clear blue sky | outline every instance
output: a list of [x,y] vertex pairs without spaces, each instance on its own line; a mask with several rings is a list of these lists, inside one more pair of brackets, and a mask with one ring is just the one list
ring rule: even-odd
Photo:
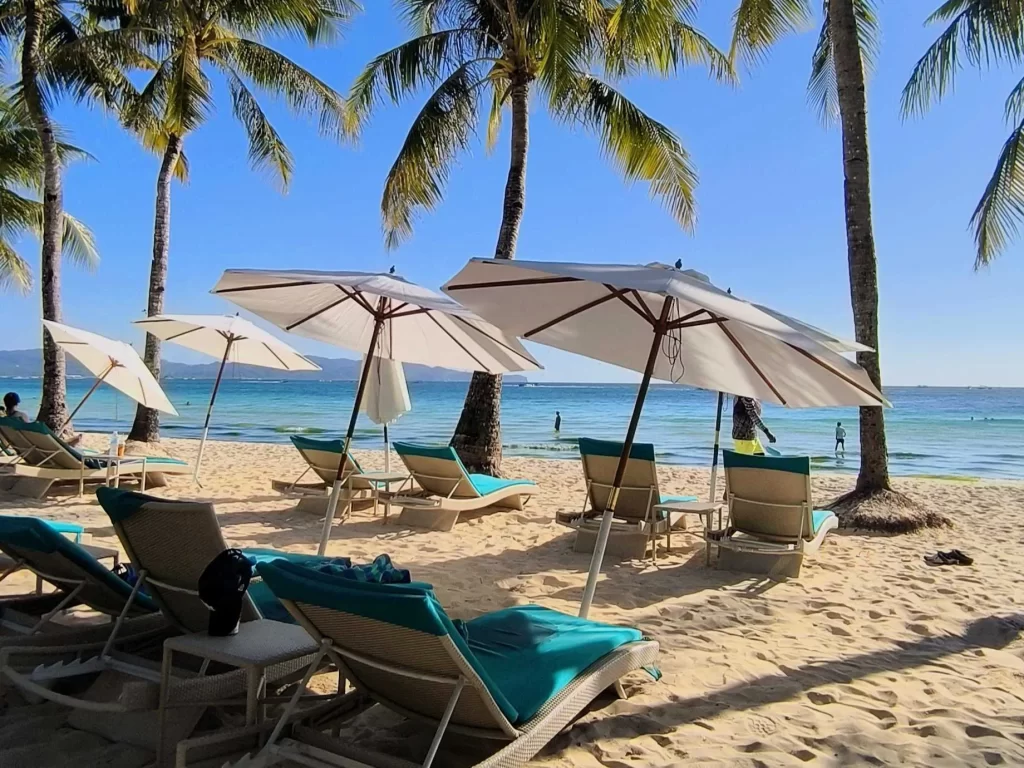
[[[682,136],[700,171],[698,230],[692,238],[680,230],[640,184],[629,189],[601,157],[594,137],[550,121],[539,98],[533,101],[526,210],[517,254],[522,258],[618,262],[683,261],[720,284],[838,333],[852,335],[848,293],[839,133],[822,128],[806,102],[805,87],[815,32],[788,39],[736,89],[714,84],[698,68],[672,80],[636,79],[623,87],[635,101]],[[957,92],[923,119],[900,120],[899,93],[914,63],[939,31],[922,25],[938,0],[903,0],[881,6],[882,53],[869,86],[874,215],[880,273],[883,374],[887,384],[1024,385],[1024,343],[1020,306],[1024,296],[1024,241],[1016,243],[992,269],[975,274],[968,220],[1007,133],[1001,106],[1015,79],[1011,71],[963,72]],[[393,264],[408,278],[436,288],[472,257],[493,254],[508,156],[507,135],[490,157],[479,144],[454,170],[446,199],[438,211],[421,216],[413,239],[390,254],[383,246],[378,210],[383,181],[421,99],[380,111],[356,148],[319,139],[313,127],[275,107],[269,110],[296,157],[295,179],[287,196],[248,167],[243,133],[231,116],[226,89],[220,88],[218,113],[185,143],[193,174],[189,186],[174,185],[167,312],[230,312],[232,307],[207,293],[224,268],[384,269]],[[101,251],[102,265],[92,275],[67,267],[63,283],[65,322],[136,343],[142,339],[129,322],[144,315],[151,245],[154,185],[158,162],[100,112],[64,104],[59,112],[74,141],[94,154],[97,161],[72,168],[65,178],[66,208],[94,228]],[[336,49],[312,51],[293,41],[280,46],[339,90],[346,90],[365,61],[402,40],[404,32],[388,3],[372,0]],[[38,347],[40,333],[38,296],[0,295],[3,348]],[[547,369],[537,379],[629,381],[633,374],[546,348],[535,349]],[[715,2],[702,19],[704,30],[725,47],[730,3]],[[344,352],[289,337],[302,351],[338,356]],[[167,344],[165,357],[197,360]],[[38,263],[37,246],[26,242],[22,250]]]

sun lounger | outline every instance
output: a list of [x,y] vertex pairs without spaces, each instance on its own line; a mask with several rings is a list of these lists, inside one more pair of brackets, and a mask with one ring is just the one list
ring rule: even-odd
[[174,458],[155,456],[132,456],[121,461],[116,473],[110,461],[100,456],[92,456],[71,446],[54,434],[45,424],[38,422],[27,423],[10,417],[0,417],[0,430],[21,456],[21,461],[11,466],[11,473],[18,480],[8,489],[13,493],[42,499],[56,481],[78,481],[81,496],[86,481],[109,482],[113,475],[138,478],[144,490],[146,473],[186,474],[190,471],[187,463]]
[[[292,482],[277,480],[271,482],[272,489],[286,495],[298,498],[297,510],[325,515],[330,492],[337,477],[343,444],[341,440],[321,440],[294,435],[289,439],[309,466]],[[373,490],[372,484],[360,478],[362,470],[355,458],[349,453],[342,471],[342,479],[345,484],[342,503],[350,499],[369,497]],[[319,482],[301,483],[302,479],[311,471],[319,478]]]
[[432,446],[399,442],[392,445],[421,490],[415,493],[401,490],[390,501],[403,509],[398,522],[407,525],[445,531],[453,530],[461,512],[473,511],[491,507],[521,510],[535,491],[535,482],[527,480],[506,480],[485,475],[468,473],[454,449],[449,446]]
[[[58,521],[46,520],[38,519],[58,533],[70,536],[76,544],[81,544],[84,528],[80,524]],[[0,548],[0,582],[21,569],[14,560],[2,553]],[[41,591],[43,579],[37,579],[37,592]]]
[[[156,606],[177,634],[206,632],[210,612],[198,596],[198,578],[212,559],[227,548],[212,504],[165,500],[130,491],[101,486],[96,493],[136,571],[133,604],[144,598]],[[201,715],[203,703],[239,699],[243,704],[248,681],[246,671],[241,669],[199,675],[194,669],[174,669],[166,682],[161,680],[160,647],[142,655],[106,649],[103,654],[64,668],[40,668],[11,678],[20,688],[73,708],[95,712],[121,712],[155,711],[164,704],[169,708],[193,707],[194,714],[176,738],[189,734]],[[77,698],[48,690],[46,685],[62,678],[113,671],[131,680],[114,701],[94,701],[85,697]],[[267,587],[256,581],[243,599],[241,621],[254,621],[263,618],[291,618]],[[289,680],[308,666],[309,658],[300,656],[266,668],[266,679],[270,684]],[[245,552],[255,562],[291,557],[300,563],[315,558],[270,550],[252,550]],[[8,649],[14,662],[23,649]],[[150,747],[148,733],[136,736]]]
[[[320,645],[320,656],[338,656],[346,676],[370,707],[375,702],[403,716],[430,723],[437,728],[422,767],[427,768],[434,762],[443,736],[457,734],[506,743],[498,751],[478,764],[482,768],[512,768],[523,765],[607,688],[621,692],[620,678],[643,668],[653,675],[659,645],[634,628],[605,625],[532,605],[509,608],[463,623],[450,620],[428,584],[371,584],[354,582],[290,563],[276,562],[258,566],[258,571],[268,585]],[[307,718],[291,719],[289,705],[257,758],[244,758],[235,765],[301,764],[305,766],[378,765],[414,765],[332,737],[319,729],[341,724],[323,721],[314,728]],[[188,743],[179,750],[180,765],[190,765]],[[228,733],[221,743],[230,744],[233,737]]]
[[[649,443],[634,443],[631,448],[614,513],[614,519],[606,551],[607,555],[630,558],[644,558],[649,548],[653,558],[657,557],[656,538],[666,536],[667,549],[671,550],[671,530],[679,522],[664,513],[655,511],[654,507],[661,503],[697,501],[695,496],[662,496],[659,488],[654,446]],[[593,552],[601,517],[607,506],[624,443],[580,437],[579,444],[587,492],[583,510],[579,514],[563,513],[558,515],[555,521],[575,528],[577,532],[574,552]]]
[[724,449],[723,456],[729,512],[729,526],[723,539],[713,542],[720,547],[719,568],[794,577],[799,575],[804,556],[818,551],[828,532],[838,527],[838,520],[833,512],[813,509],[812,502],[809,457],[774,457],[745,455]]

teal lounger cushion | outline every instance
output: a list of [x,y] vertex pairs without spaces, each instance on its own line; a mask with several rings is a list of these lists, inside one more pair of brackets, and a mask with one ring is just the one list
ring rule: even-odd
[[513,725],[527,722],[547,702],[588,667],[621,645],[643,639],[638,629],[601,624],[537,606],[520,606],[488,614],[458,626],[448,617],[429,584],[383,584],[355,582],[286,562],[259,563],[256,570],[279,598],[321,606],[439,636],[447,635],[484,683],[502,713]]
[[[337,558],[259,548],[241,550],[254,567],[260,564],[283,560],[298,565],[305,565],[314,568],[333,563]],[[250,582],[247,592],[264,618],[287,623],[295,623],[294,618],[280,602],[265,582],[260,579],[255,579]]]
[[812,513],[812,537],[818,533],[824,523],[830,518],[835,516],[832,511],[818,510],[814,510]]
[[84,528],[80,524],[58,521],[43,520],[43,522],[57,532],[63,534],[73,534],[75,543],[81,543],[81,538],[84,532]]
[[692,495],[688,496],[662,496],[660,500],[661,503],[675,503],[694,502],[698,501],[697,497]]
[[477,661],[518,712],[518,722],[524,722],[535,716],[542,706],[591,665],[624,644],[640,641],[643,635],[638,629],[599,623],[535,605],[524,605],[493,612],[467,622],[468,643]]
[[528,489],[535,486],[535,482],[528,480],[507,479],[497,478],[482,474],[469,474],[468,476],[470,481],[481,496],[485,496],[513,486],[524,486],[524,492],[528,492]]
[[[0,549],[5,544],[23,550],[31,550],[45,554],[51,554],[57,552],[88,574],[91,579],[104,585],[127,600],[132,593],[132,586],[107,569],[78,544],[58,532],[49,524],[37,518],[13,516],[0,516]],[[144,610],[157,611],[157,607],[145,594],[137,593],[134,603]]]

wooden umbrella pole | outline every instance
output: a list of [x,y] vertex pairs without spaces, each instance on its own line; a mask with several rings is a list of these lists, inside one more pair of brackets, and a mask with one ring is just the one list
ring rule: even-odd
[[711,474],[709,498],[709,503],[714,503],[716,499],[717,483],[717,473],[719,457],[721,427],[724,399],[724,392],[719,392],[717,398],[717,409],[714,438],[713,454],[711,470]]
[[[385,321],[385,313],[386,299],[382,297],[379,301],[369,347],[366,356],[366,363],[363,367],[359,380],[348,427],[344,441],[336,477],[333,485],[317,554],[322,557],[325,553],[344,480],[343,475],[358,416],[360,406],[366,387],[371,367],[370,363],[379,338],[380,332]],[[351,493],[348,500],[347,504],[351,502]]]
[[115,362],[111,362],[107,369],[96,379],[94,383],[85,395],[58,430],[58,434],[63,433],[63,431],[72,421],[74,417],[88,399],[116,366]]
[[654,338],[640,385],[632,414],[617,466],[607,505],[604,511],[593,554],[587,581],[579,612],[579,617],[586,618],[590,609],[608,540],[620,489],[647,393],[656,363],[662,341],[668,329],[668,321],[674,300],[670,295],[665,299],[659,319],[654,326]]
[[233,344],[235,340],[234,335],[227,338],[227,344],[218,370],[205,419],[201,440],[194,473],[194,481],[201,486],[199,482],[199,476],[213,408],[218,392],[224,370]]

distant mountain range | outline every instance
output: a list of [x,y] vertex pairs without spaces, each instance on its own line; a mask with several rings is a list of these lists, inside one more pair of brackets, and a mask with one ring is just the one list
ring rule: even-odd
[[[359,360],[310,356],[311,360],[321,367],[322,371],[302,372],[288,372],[246,365],[231,365],[230,370],[231,379],[274,380],[286,379],[295,380],[318,380],[341,381],[355,380],[359,372]],[[0,350],[0,377],[37,378],[41,376],[42,366],[41,349],[28,350]],[[162,379],[215,379],[219,363],[188,364],[162,360]],[[469,381],[470,373],[414,364],[404,364],[407,380],[415,382],[458,382]],[[67,356],[68,375],[87,377],[92,375],[72,358]],[[505,380],[511,383],[523,383],[528,380],[523,375],[506,375]]]

